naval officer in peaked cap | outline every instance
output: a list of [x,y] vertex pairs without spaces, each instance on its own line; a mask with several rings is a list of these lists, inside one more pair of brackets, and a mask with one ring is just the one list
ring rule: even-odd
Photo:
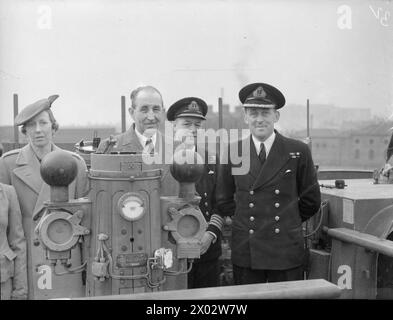
[[265,83],[251,83],[239,91],[239,98],[244,108],[244,119],[250,130],[250,136],[237,142],[239,151],[243,142],[249,144],[250,153],[243,156],[242,161],[249,161],[250,167],[248,174],[233,175],[233,165],[230,160],[219,166],[216,193],[218,212],[232,217],[232,259],[235,284],[243,284],[297,280],[303,280],[303,266],[305,255],[304,243],[302,231],[302,222],[310,218],[319,210],[321,199],[319,186],[310,150],[305,143],[281,135],[274,127],[280,116],[279,110],[285,105],[285,97],[276,87]]
[[211,154],[206,147],[202,150],[197,150],[197,130],[202,129],[206,118],[208,107],[205,101],[196,97],[187,97],[177,101],[171,105],[167,112],[167,120],[173,121],[174,127],[175,141],[181,137],[189,137],[193,144],[190,144],[186,141],[183,142],[184,146],[178,145],[177,147],[191,148],[198,152],[203,152],[205,161],[203,175],[196,184],[196,190],[201,198],[199,207],[208,224],[208,227],[201,241],[201,255],[200,259],[195,259],[192,269],[188,274],[188,288],[198,288],[218,286],[220,269],[219,264],[219,258],[221,254],[221,230],[223,226],[223,218],[218,214],[215,200],[216,178],[216,156]]
[[[22,215],[22,222],[27,244],[28,299],[43,299],[47,297],[47,292],[38,288],[39,266],[46,261],[44,248],[32,244],[35,229],[44,210],[44,202],[50,200],[50,186],[43,181],[40,172],[40,164],[43,157],[53,151],[61,149],[53,143],[53,137],[59,126],[51,109],[53,103],[59,96],[53,95],[47,98],[39,100],[25,107],[15,118],[15,124],[21,127],[21,131],[26,137],[28,142],[26,146],[5,153],[0,160],[0,182],[11,185],[15,188],[18,198]],[[76,161],[78,170],[77,177],[69,186],[69,199],[76,199],[85,196],[88,191],[87,168],[83,159],[75,153],[70,152]],[[62,297],[58,291],[67,281],[74,282],[76,278],[65,274],[62,279],[63,283],[58,283],[56,279],[53,280],[49,296],[53,298]],[[74,266],[81,264],[79,248],[73,248],[72,254]]]

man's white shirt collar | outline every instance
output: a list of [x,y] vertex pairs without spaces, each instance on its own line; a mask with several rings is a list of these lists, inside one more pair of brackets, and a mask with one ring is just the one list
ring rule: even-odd
[[[142,134],[135,128],[135,132],[139,140],[139,141],[143,148],[145,148],[146,144],[146,142],[150,139]],[[154,148],[156,147],[157,133],[156,133],[150,137],[153,143]]]
[[263,143],[265,147],[266,155],[266,159],[268,155],[274,142],[276,135],[274,131],[273,132],[264,142],[262,142],[257,139],[252,135],[252,139],[255,146],[255,148],[257,152],[258,155],[261,149],[261,144]]

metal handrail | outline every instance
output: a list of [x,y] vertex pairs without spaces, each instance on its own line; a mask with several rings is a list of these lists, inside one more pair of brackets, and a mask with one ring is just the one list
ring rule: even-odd
[[383,254],[390,257],[393,257],[393,241],[388,240],[381,238],[365,233],[359,231],[353,230],[346,228],[329,228],[325,226],[322,230],[327,233],[331,238],[339,240],[348,243],[356,245],[377,253]]
[[310,280],[305,280],[270,283],[228,286],[194,289],[174,290],[144,293],[127,294],[76,298],[70,298],[70,300],[138,300],[211,300],[244,299],[335,299],[340,297],[341,293],[341,289],[336,285],[323,279],[314,279]]

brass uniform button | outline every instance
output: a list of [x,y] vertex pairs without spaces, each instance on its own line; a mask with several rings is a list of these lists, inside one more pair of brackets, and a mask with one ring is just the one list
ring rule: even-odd
[[249,231],[249,234],[253,234],[254,232],[253,228],[252,230],[251,228]]
[[207,210],[205,214],[208,216],[209,216],[209,212]]
[[275,195],[276,193],[278,195],[280,192],[280,190],[276,189],[275,191]]
[[253,195],[254,193],[253,189],[252,191],[251,189],[249,192],[250,195]]
[[275,207],[278,208],[280,207],[280,204],[279,203],[275,203]]
[[280,231],[280,229],[278,228],[277,229],[276,227],[275,232],[277,235]]
[[205,206],[207,207],[208,206],[208,202],[205,202]]
[[207,197],[207,193],[205,191],[204,196]]
[[250,221],[254,221],[255,219],[252,215],[250,218]]
[[279,216],[275,216],[275,221],[279,221],[280,219],[280,217]]
[[254,204],[253,203],[249,203],[249,207],[252,208],[254,207]]

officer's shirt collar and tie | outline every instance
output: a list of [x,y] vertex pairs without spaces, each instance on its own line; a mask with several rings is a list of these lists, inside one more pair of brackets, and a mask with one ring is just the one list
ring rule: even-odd
[[[256,151],[262,162],[266,159],[270,151],[275,139],[276,135],[274,131],[273,132],[264,142],[262,142],[260,141],[252,135],[252,138]],[[264,156],[262,147],[264,147],[264,150],[265,154]],[[261,157],[265,159],[262,160]],[[262,150],[262,154],[261,152]]]
[[156,133],[150,137],[147,137],[142,134],[135,128],[135,132],[138,139],[143,148],[143,152],[147,153],[151,153],[154,151],[156,144],[157,137],[157,133]]

